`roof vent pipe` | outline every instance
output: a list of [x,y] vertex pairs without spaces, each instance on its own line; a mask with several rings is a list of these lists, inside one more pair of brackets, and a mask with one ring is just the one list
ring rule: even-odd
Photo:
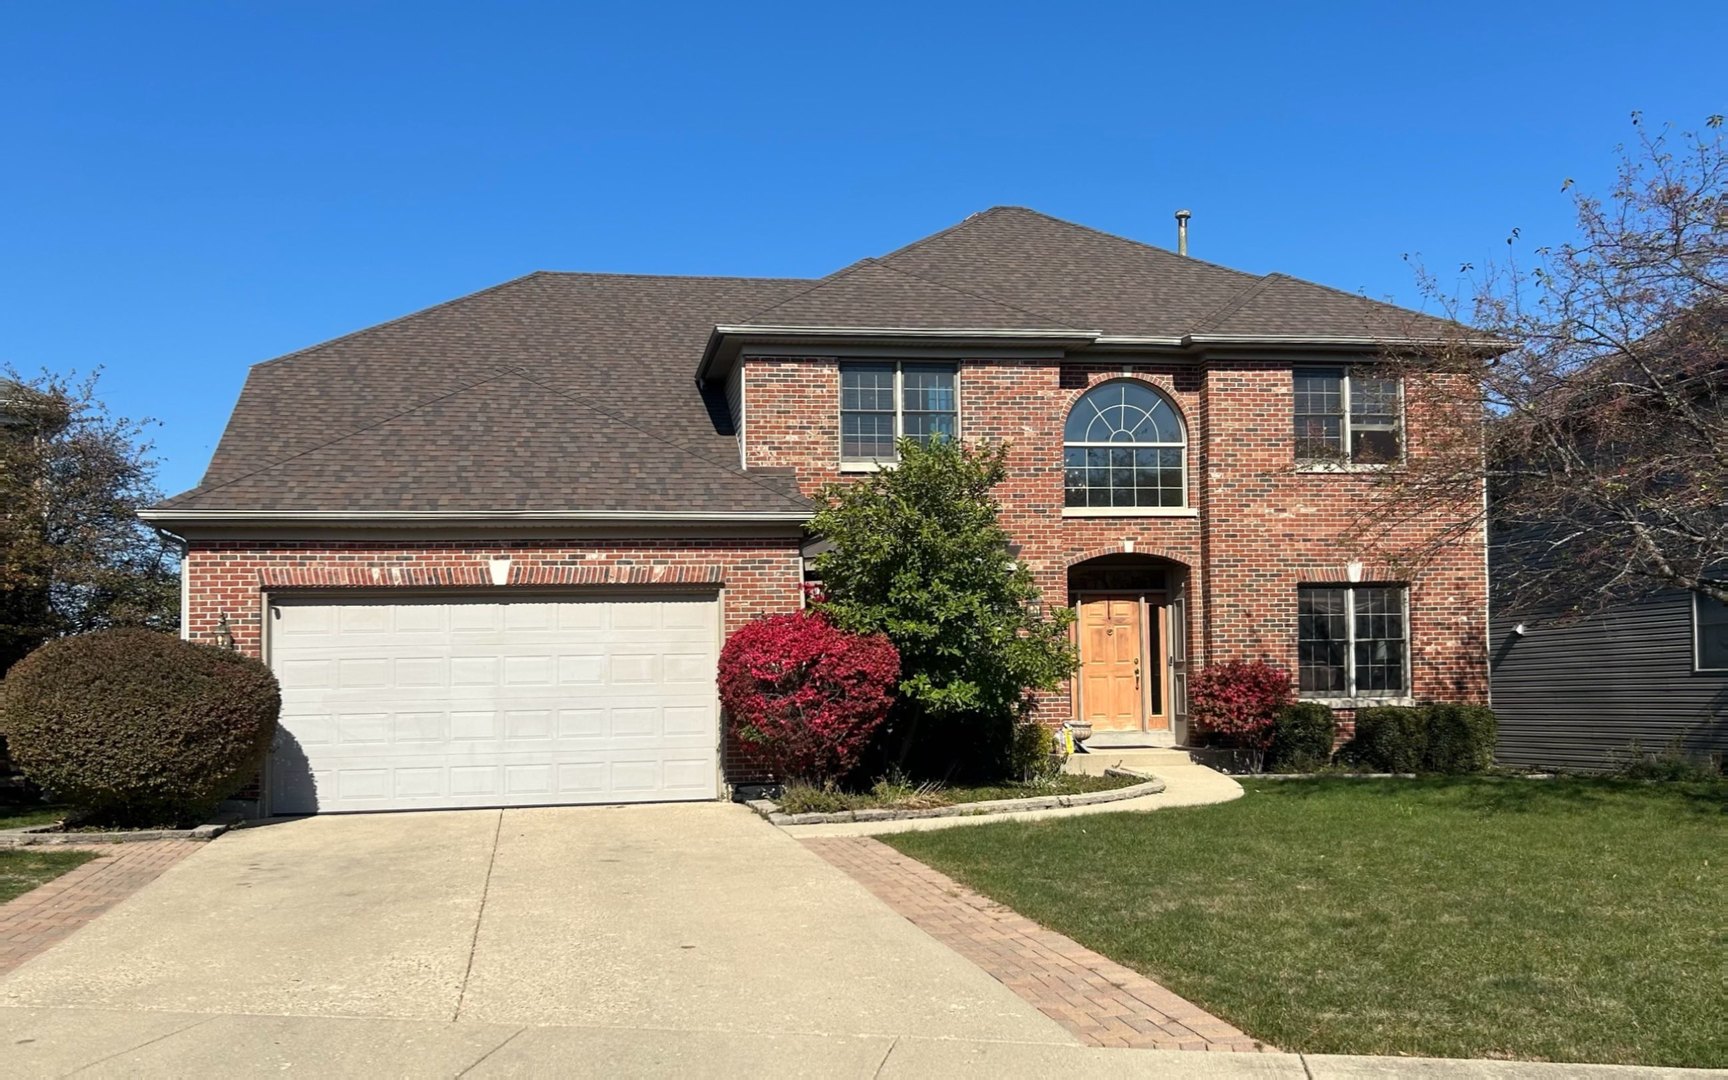
[[1185,257],[1188,253],[1188,222],[1192,215],[1188,209],[1180,209],[1174,215],[1177,222],[1177,253]]

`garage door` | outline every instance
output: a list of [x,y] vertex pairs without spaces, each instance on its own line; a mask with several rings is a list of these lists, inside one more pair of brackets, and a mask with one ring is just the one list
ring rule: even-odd
[[282,723],[267,775],[273,813],[708,799],[718,797],[716,670],[719,604],[713,596],[660,596],[624,599],[280,601],[270,608],[269,649],[283,692]]

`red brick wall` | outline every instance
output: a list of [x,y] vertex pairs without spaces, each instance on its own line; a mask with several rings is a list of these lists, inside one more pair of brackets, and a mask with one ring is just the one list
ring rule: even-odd
[[729,632],[755,616],[798,608],[801,570],[797,543],[791,540],[680,540],[431,542],[192,540],[185,561],[189,592],[188,632],[193,641],[214,642],[218,620],[226,613],[238,649],[251,655],[259,655],[262,580],[304,579],[310,585],[331,574],[364,581],[376,575],[386,588],[399,579],[402,587],[435,588],[489,583],[491,558],[510,557],[513,581],[520,583],[600,583],[604,578],[622,584],[708,580],[710,569],[723,584],[725,629]]
[[[1010,479],[999,492],[1004,520],[1050,603],[1067,605],[1067,568],[1076,562],[1132,545],[1136,552],[1162,556],[1188,567],[1190,656],[1198,663],[1231,658],[1265,658],[1295,669],[1296,586],[1305,583],[1345,583],[1353,554],[1341,540],[1370,497],[1371,478],[1351,473],[1298,473],[1293,469],[1291,368],[1289,364],[1212,362],[1204,366],[1134,364],[1126,375],[1156,384],[1182,412],[1188,431],[1189,503],[1196,517],[1062,517],[1062,429],[1070,405],[1091,385],[1125,375],[1124,365],[1043,360],[977,360],[960,365],[961,436],[1010,442]],[[1487,581],[1479,533],[1458,544],[1456,556],[1409,579],[1413,693],[1419,699],[1486,700],[1487,674],[1484,642]],[[791,468],[808,491],[842,476],[838,468],[838,372],[834,359],[747,358],[748,464]],[[1436,421],[1413,406],[1407,419],[1410,453],[1421,454],[1425,427]],[[1067,694],[1053,696],[1041,710],[1046,718],[1066,718]],[[1361,580],[1407,580],[1370,565]],[[1474,422],[1449,415],[1443,423]]]

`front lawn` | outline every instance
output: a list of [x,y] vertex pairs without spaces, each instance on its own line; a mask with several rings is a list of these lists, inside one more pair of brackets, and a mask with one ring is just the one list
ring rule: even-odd
[[924,809],[985,801],[1071,795],[1110,790],[1145,783],[1146,777],[1120,775],[1102,776],[1060,774],[1045,782],[972,785],[911,784],[904,782],[879,781],[870,791],[853,792],[807,785],[789,785],[777,800],[784,813],[831,813],[867,809]]
[[0,808],[0,830],[27,828],[34,826],[56,824],[62,821],[68,814],[68,808],[62,806],[43,805],[39,806]]
[[1219,806],[895,834],[881,839],[1044,924],[1133,967],[1260,1038],[1291,1051],[1728,1067],[1728,784],[1654,784],[1590,779],[1438,778],[1421,780],[1253,781],[1245,798]]
[[38,848],[0,848],[0,904],[11,900],[96,857],[94,853],[78,851],[51,851]]

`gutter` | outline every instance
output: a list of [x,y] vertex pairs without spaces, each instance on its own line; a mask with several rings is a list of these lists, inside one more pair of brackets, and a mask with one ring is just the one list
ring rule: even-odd
[[326,523],[360,525],[379,523],[514,523],[518,522],[713,523],[793,524],[807,522],[814,511],[763,512],[753,513],[675,511],[671,512],[555,511],[292,511],[228,509],[210,510],[147,509],[137,512],[140,519],[155,526],[159,523]]
[[1148,347],[1194,349],[1209,346],[1333,347],[1372,348],[1389,345],[1427,347],[1450,344],[1498,353],[1513,348],[1511,343],[1491,338],[1464,338],[1455,340],[1439,337],[1373,336],[1249,335],[1195,333],[1171,336],[1108,335],[1101,332],[1069,328],[1025,329],[733,325],[715,325],[694,376],[698,385],[705,383],[726,337],[844,339],[894,339],[944,341],[969,340],[1045,341],[1104,347]]

